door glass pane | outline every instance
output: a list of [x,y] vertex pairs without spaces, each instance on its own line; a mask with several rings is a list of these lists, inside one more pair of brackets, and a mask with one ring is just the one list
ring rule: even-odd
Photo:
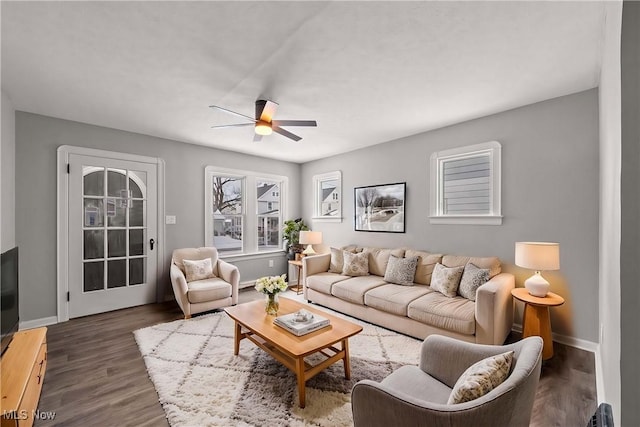
[[129,276],[129,284],[132,285],[141,284],[145,282],[145,264],[146,258],[137,258],[135,259],[131,259],[129,265],[130,269]]
[[84,195],[97,196],[104,196],[104,168],[85,166],[83,169],[83,179]]
[[107,196],[122,197],[123,191],[126,196],[126,170],[114,169],[109,169],[107,173]]
[[141,200],[130,200],[129,219],[129,226],[133,227],[140,226],[145,226],[145,207],[146,202]]
[[133,229],[129,231],[129,256],[144,255],[145,241],[144,236],[144,229]]
[[112,260],[107,262],[108,266],[107,285],[108,288],[114,288],[119,287],[126,286],[126,260]]
[[84,258],[85,260],[89,259],[102,258],[104,257],[104,230],[84,230]]
[[131,197],[136,198],[146,198],[146,181],[147,177],[146,172],[138,171],[129,171],[129,188]]
[[126,256],[126,230],[108,230],[108,257],[117,257]]
[[107,219],[109,227],[122,227],[126,226],[126,213],[127,199],[115,198],[107,198]]
[[83,286],[84,292],[88,292],[98,290],[102,290],[104,287],[104,261],[98,262],[92,262],[84,263],[84,281]]
[[104,203],[102,199],[98,199],[84,198],[84,227],[102,227],[104,224]]

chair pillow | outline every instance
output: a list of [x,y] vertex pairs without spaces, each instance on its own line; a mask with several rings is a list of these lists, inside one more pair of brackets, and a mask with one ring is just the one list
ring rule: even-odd
[[449,268],[439,263],[437,263],[433,271],[431,282],[431,288],[445,295],[445,296],[453,298],[457,295],[457,291],[464,268],[464,266],[454,267]]
[[343,275],[354,276],[362,276],[369,275],[368,255],[366,252],[356,253],[356,254],[345,251],[343,251],[344,263],[342,273]]
[[447,404],[458,404],[476,399],[488,393],[502,383],[508,377],[512,364],[514,352],[510,351],[484,359],[474,364],[467,369],[456,382],[449,397]]
[[183,260],[183,264],[185,269],[185,274],[187,282],[212,278],[215,277],[213,273],[212,263],[210,258],[206,258],[201,260]]
[[482,269],[470,262],[465,265],[458,291],[460,295],[474,302],[476,298],[476,292],[478,288],[489,280],[490,269]]
[[390,255],[386,270],[384,277],[384,280],[388,282],[408,286],[412,286],[418,261],[418,257],[417,256],[406,258],[401,258],[394,255]]

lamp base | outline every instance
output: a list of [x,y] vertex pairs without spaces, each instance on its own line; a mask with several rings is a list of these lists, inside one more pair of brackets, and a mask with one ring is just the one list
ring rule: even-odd
[[525,287],[531,295],[538,297],[546,297],[550,287],[550,285],[548,281],[542,277],[539,271],[536,271],[534,275],[527,279],[524,283]]
[[303,250],[302,254],[307,255],[305,256],[311,255],[315,255],[316,253],[311,244],[310,244]]

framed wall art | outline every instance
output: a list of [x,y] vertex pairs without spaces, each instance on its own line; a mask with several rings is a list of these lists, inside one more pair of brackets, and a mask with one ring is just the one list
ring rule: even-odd
[[354,195],[355,231],[383,232],[405,233],[405,205],[406,183],[399,183],[380,185],[361,187],[354,188]]

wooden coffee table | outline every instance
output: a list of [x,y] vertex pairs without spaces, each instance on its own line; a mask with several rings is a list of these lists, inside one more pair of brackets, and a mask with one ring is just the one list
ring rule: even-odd
[[[348,339],[362,331],[362,327],[346,320],[336,317],[305,304],[281,297],[278,316],[287,314],[303,309],[330,319],[330,326],[299,337],[294,335],[273,323],[275,317],[265,314],[265,301],[259,300],[225,308],[225,312],[235,321],[234,355],[239,355],[240,340],[247,338],[296,374],[300,408],[305,408],[305,384],[307,380],[313,377],[332,364],[342,360],[344,364],[345,378],[350,379],[350,366],[348,346]],[[326,358],[315,365],[305,362],[304,358],[315,353],[319,353]],[[335,347],[336,343],[341,343],[340,348]]]

